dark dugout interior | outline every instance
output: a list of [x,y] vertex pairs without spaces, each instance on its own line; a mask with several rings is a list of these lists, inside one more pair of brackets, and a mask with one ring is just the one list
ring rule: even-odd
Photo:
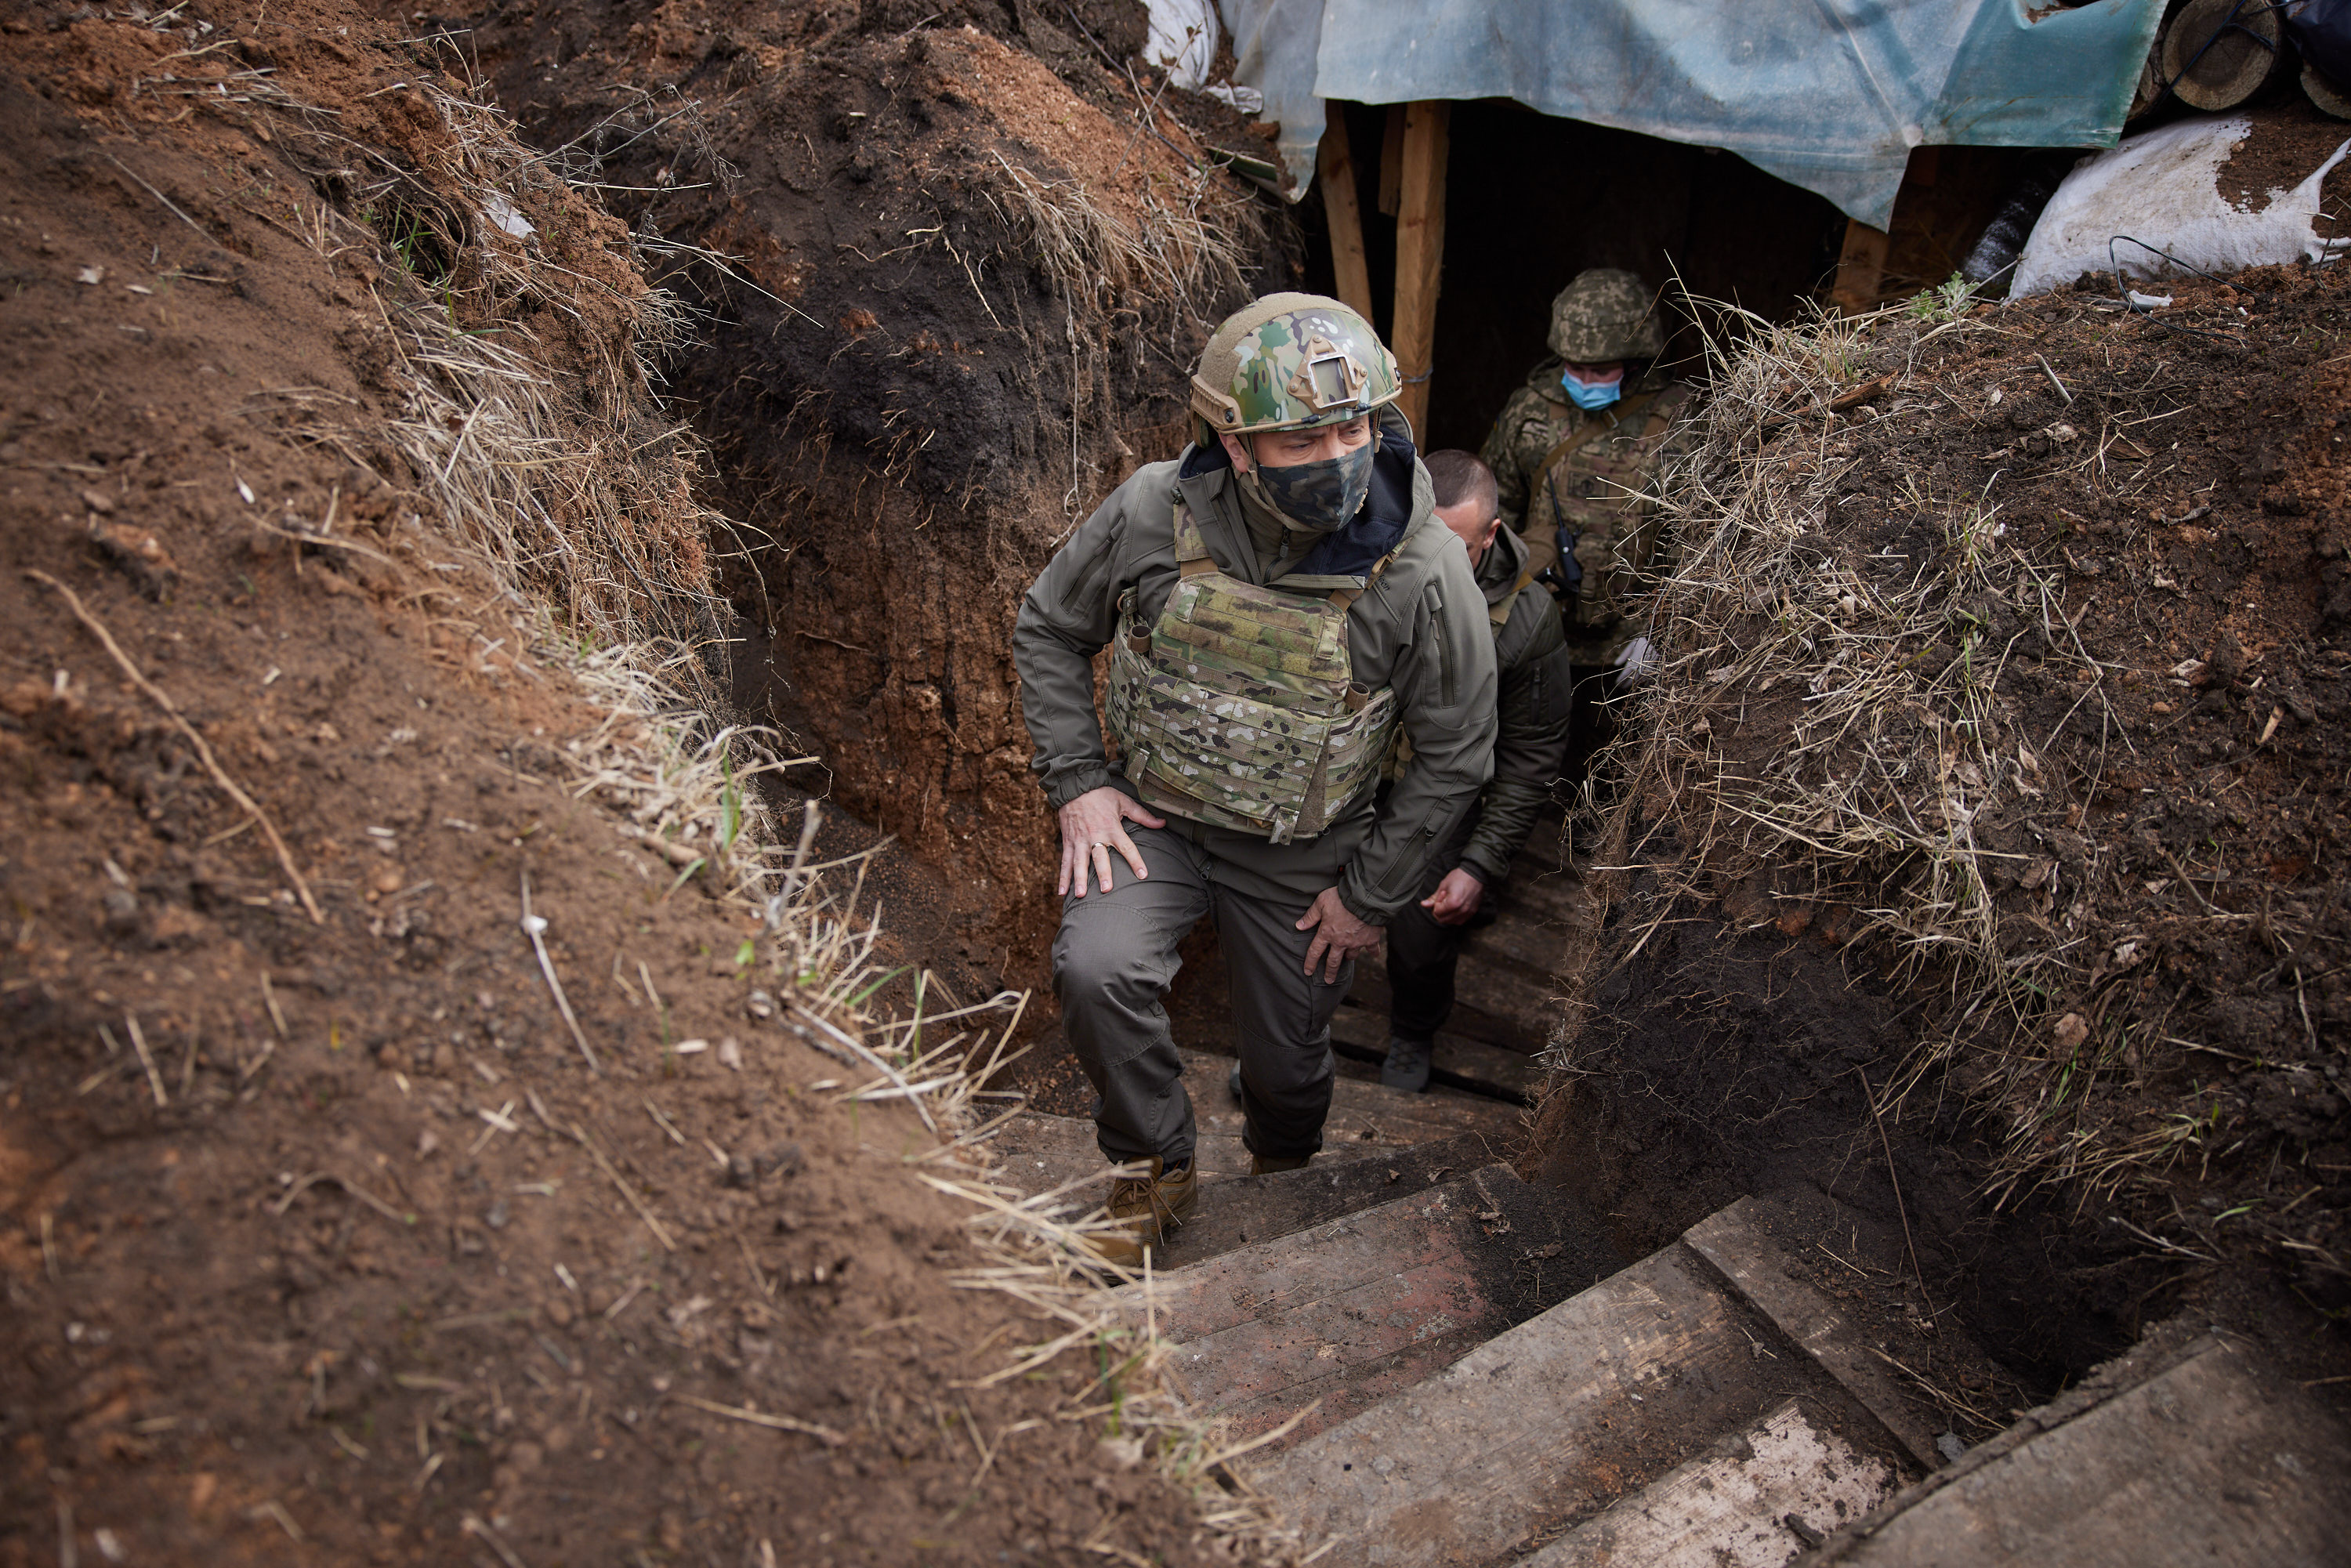
[[[1732,303],[1770,319],[1788,319],[1806,299],[1828,298],[1846,237],[1847,219],[1825,199],[1771,175],[1734,153],[1544,115],[1503,99],[1456,102],[1450,117],[1445,245],[1425,450],[1479,447],[1505,401],[1545,354],[1552,298],[1581,271],[1596,266],[1629,268],[1667,297],[1668,362],[1684,377],[1704,373],[1702,340],[1672,300],[1676,282],[1692,297]],[[1950,277],[2027,164],[2048,154],[2024,149],[1920,148],[1912,155],[1876,297],[1897,299]],[[1400,106],[1345,105],[1377,328],[1392,331],[1396,227],[1394,176],[1383,212],[1383,172],[1400,147]],[[1327,294],[1336,287],[1321,193],[1311,190],[1295,209],[1308,243],[1302,287]]]

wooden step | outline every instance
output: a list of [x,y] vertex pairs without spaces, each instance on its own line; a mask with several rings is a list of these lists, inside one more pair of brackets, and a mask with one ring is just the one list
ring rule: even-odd
[[1873,1455],[1856,1450],[1836,1432],[1818,1429],[1807,1417],[1801,1400],[1789,1400],[1742,1436],[1724,1440],[1708,1454],[1677,1468],[1586,1521],[1518,1565],[1526,1568],[1779,1568],[1835,1531],[1869,1514],[1894,1491],[1895,1471]]
[[2339,1414],[2267,1367],[2248,1343],[2200,1337],[2145,1364],[2101,1373],[1830,1541],[1803,1563],[1853,1568],[2003,1568],[2018,1564],[2066,1564],[2070,1568],[2141,1568],[2172,1564],[2252,1568],[2351,1562],[2351,1429]]
[[1922,1471],[1931,1471],[1943,1463],[1930,1428],[1900,1391],[1881,1360],[1823,1293],[1803,1281],[1768,1232],[1769,1218],[1753,1197],[1743,1197],[1686,1231],[1681,1240],[1702,1257],[1763,1316],[1857,1400]]
[[1541,926],[1573,930],[1589,925],[1597,916],[1584,882],[1573,873],[1541,865],[1522,855],[1513,865],[1511,876],[1495,902],[1498,912],[1503,919],[1521,919]]
[[[1400,1150],[1436,1141],[1467,1137],[1479,1151],[1475,1165],[1512,1155],[1522,1134],[1520,1110],[1493,1099],[1447,1092],[1414,1095],[1358,1081],[1334,1080],[1332,1111],[1324,1130],[1324,1148],[1310,1169],[1355,1160],[1389,1158]],[[1012,1117],[987,1143],[998,1160],[995,1179],[1024,1196],[1036,1196],[1092,1176],[1100,1180],[1073,1187],[1066,1209],[1078,1213],[1099,1206],[1107,1197],[1110,1166],[1099,1150],[1091,1119],[1026,1113]],[[1204,1185],[1247,1175],[1251,1158],[1240,1137],[1245,1119],[1226,1083],[1234,1059],[1185,1051],[1185,1085],[1195,1107],[1196,1162]]]
[[[1802,1348],[1695,1247],[1679,1241],[1469,1352],[1431,1380],[1396,1394],[1279,1457],[1257,1479],[1311,1539],[1337,1538],[1324,1563],[1420,1568],[1505,1563],[1562,1537],[1655,1481],[1666,1489],[1655,1500],[1667,1511],[1676,1468],[1707,1459],[1719,1441],[1761,1429],[1792,1398],[1809,1428],[1896,1476],[1916,1471],[1907,1449],[1828,1368],[1852,1348],[1833,1333],[1834,1355]],[[1819,1330],[1819,1308],[1788,1281],[1780,1311]],[[1708,1244],[1728,1257],[1738,1215],[1714,1216]]]
[[[1431,1086],[1497,1099],[1520,1105],[1531,1103],[1543,1071],[1530,1054],[1443,1030],[1437,1036]],[[1378,1063],[1385,1061],[1388,1035],[1388,1013],[1351,1004],[1340,1007],[1332,1022],[1332,1051],[1359,1062]]]
[[[1463,954],[1456,977],[1456,1006],[1447,1023],[1449,1033],[1529,1055],[1544,1048],[1561,1010],[1559,983],[1547,972],[1538,973],[1484,954],[1472,945]],[[1384,965],[1368,956],[1359,961],[1350,999],[1385,1017],[1393,998]]]
[[[1412,1196],[1174,1270],[1154,1281],[1151,1315],[1176,1348],[1170,1364],[1176,1388],[1196,1413],[1227,1416],[1237,1437],[1256,1437],[1301,1416],[1284,1440],[1295,1443],[1432,1375],[1479,1343],[1583,1289],[1616,1265],[1599,1224],[1563,1194],[1531,1187],[1498,1164],[1447,1180]],[[1141,1286],[1126,1290],[1131,1314],[1143,1317]]]
[[[1409,1145],[1458,1134],[1480,1135],[1491,1150],[1489,1160],[1512,1157],[1522,1137],[1523,1117],[1520,1108],[1485,1097],[1444,1089],[1413,1095],[1369,1082],[1334,1077],[1331,1112],[1324,1128],[1322,1159],[1364,1145]],[[1240,1134],[1244,1115],[1227,1087],[1233,1058],[1186,1052],[1186,1081],[1203,1132]]]
[[1564,967],[1568,953],[1568,935],[1563,928],[1506,914],[1493,921],[1472,928],[1467,935],[1463,945],[1463,962],[1481,962],[1500,969],[1519,972],[1547,984]]
[[1188,1266],[1235,1249],[1316,1228],[1342,1217],[1407,1197],[1447,1178],[1486,1166],[1491,1159],[1479,1139],[1464,1134],[1332,1163],[1320,1157],[1305,1169],[1258,1176],[1237,1176],[1218,1182],[1181,1229],[1169,1238],[1156,1266],[1165,1270]]

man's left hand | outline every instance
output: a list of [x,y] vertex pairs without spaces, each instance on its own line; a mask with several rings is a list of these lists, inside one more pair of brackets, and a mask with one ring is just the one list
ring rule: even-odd
[[1463,868],[1456,868],[1447,873],[1431,897],[1420,901],[1437,925],[1448,926],[1465,924],[1479,907],[1485,890],[1481,880]]
[[1311,976],[1322,967],[1324,984],[1336,984],[1342,967],[1360,954],[1368,953],[1380,946],[1384,938],[1383,928],[1362,922],[1346,908],[1334,886],[1320,894],[1305,915],[1296,925],[1296,929],[1316,931],[1305,960],[1303,972]]

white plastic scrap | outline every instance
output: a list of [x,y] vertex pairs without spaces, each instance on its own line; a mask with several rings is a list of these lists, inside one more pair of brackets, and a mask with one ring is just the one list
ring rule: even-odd
[[1172,86],[1187,90],[1198,90],[1212,68],[1219,38],[1218,24],[1213,0],[1148,0],[1148,39],[1145,57],[1166,69]]
[[1149,0],[1146,57],[1166,69],[1172,86],[1215,98],[1243,114],[1255,115],[1263,110],[1263,94],[1258,88],[1226,84],[1204,85],[1218,51],[1219,33],[1217,15],[1212,0]]
[[[2349,140],[2291,191],[2274,191],[2260,210],[2239,207],[2219,191],[2219,172],[2235,150],[2255,132],[2250,116],[2237,114],[2181,120],[2135,137],[2075,166],[2041,214],[2018,265],[2011,297],[2022,298],[2064,286],[2084,273],[2108,273],[2110,243],[2124,235],[2162,249],[2187,265],[2217,275],[2257,266],[2325,261],[2351,250],[2351,240],[2325,239],[2314,232],[2325,178],[2351,151]],[[2128,276],[2157,277],[2168,267],[2163,258],[2132,243],[2112,244],[2113,257]]]
[[497,192],[488,192],[485,197],[484,215],[486,221],[503,233],[517,239],[528,239],[537,232],[534,226],[511,203]]

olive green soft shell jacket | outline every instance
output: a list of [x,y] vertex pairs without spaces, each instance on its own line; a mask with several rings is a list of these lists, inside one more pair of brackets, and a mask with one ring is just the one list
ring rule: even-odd
[[[1393,685],[1414,756],[1378,813],[1366,789],[1349,811],[1314,840],[1280,845],[1235,831],[1170,817],[1216,858],[1215,880],[1255,896],[1306,901],[1332,885],[1357,918],[1381,925],[1412,898],[1423,869],[1491,775],[1497,670],[1486,602],[1459,540],[1435,517],[1429,477],[1414,459],[1411,520],[1396,559],[1350,609],[1349,637],[1355,681],[1373,689]],[[1091,660],[1114,635],[1119,598],[1134,585],[1145,624],[1155,622],[1177,577],[1173,538],[1173,491],[1180,488],[1219,570],[1255,584],[1269,580],[1247,532],[1230,468],[1218,465],[1179,481],[1182,459],[1145,465],[1110,497],[1059,551],[1026,595],[1014,631],[1014,654],[1035,756],[1032,763],[1053,809],[1105,784],[1134,793],[1107,755],[1094,700]]]
[[[1573,677],[1559,606],[1541,584],[1531,584],[1515,593],[1506,622],[1493,632],[1499,669],[1498,727],[1491,782],[1483,794],[1479,818],[1459,862],[1489,889],[1499,888],[1525,842],[1564,767],[1569,743]],[[1477,580],[1489,608],[1508,597],[1529,559],[1528,546],[1507,528],[1499,534],[1478,570]]]

